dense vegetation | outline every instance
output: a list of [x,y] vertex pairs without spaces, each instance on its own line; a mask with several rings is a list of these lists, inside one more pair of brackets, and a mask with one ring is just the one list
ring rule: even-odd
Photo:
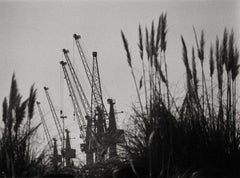
[[16,79],[14,73],[12,78],[9,98],[5,97],[2,106],[2,120],[4,124],[0,139],[0,167],[1,177],[31,177],[43,174],[45,170],[46,166],[46,160],[44,151],[37,155],[37,153],[32,144],[32,139],[37,130],[39,125],[31,127],[31,122],[33,118],[36,98],[36,90],[32,84],[30,91],[29,97],[23,101],[22,96],[19,92]]
[[[145,28],[145,36],[140,25],[139,28],[139,42],[138,44],[140,56],[139,62],[142,63],[142,76],[139,87],[133,68],[132,60],[127,40],[123,32],[121,32],[123,42],[127,57],[127,61],[135,84],[138,101],[134,108],[135,115],[133,117],[137,132],[133,132],[129,133],[128,144],[126,149],[130,160],[134,160],[148,168],[147,173],[148,177],[169,177],[175,175],[182,175],[182,177],[187,177],[193,174],[211,174],[217,177],[227,175],[228,177],[240,175],[238,167],[240,163],[239,132],[237,108],[237,80],[239,64],[238,65],[239,53],[235,43],[234,32],[225,29],[221,40],[217,35],[215,44],[210,44],[209,54],[206,55],[204,31],[199,37],[194,27],[193,29],[196,45],[191,48],[191,60],[189,59],[188,48],[182,35],[180,39],[182,44],[182,58],[186,71],[186,86],[184,98],[181,104],[177,104],[171,93],[169,85],[166,54],[167,44],[167,21],[166,14],[162,14],[159,18],[158,24],[156,29],[153,21],[150,29]],[[204,63],[209,63],[209,68],[210,74],[205,74]],[[135,174],[139,177],[145,177],[134,170],[134,162],[130,161]],[[144,95],[140,96],[140,90],[144,90]],[[197,66],[196,60],[199,60],[200,66]]]

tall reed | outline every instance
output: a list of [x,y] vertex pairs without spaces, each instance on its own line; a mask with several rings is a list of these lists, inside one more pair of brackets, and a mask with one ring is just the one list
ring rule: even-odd
[[34,107],[36,99],[36,90],[32,84],[30,91],[30,94],[28,98],[22,101],[22,95],[20,94],[15,76],[15,74],[13,74],[12,78],[9,98],[5,97],[2,106],[2,118],[4,125],[3,133],[1,134],[0,143],[0,168],[1,176],[12,177],[27,177],[38,176],[43,173],[46,168],[47,163],[43,161],[45,160],[45,153],[43,150],[38,156],[33,149],[31,141],[37,130],[40,124],[30,128],[30,121],[33,117],[34,113]]
[[[209,75],[205,75],[204,66],[206,43],[203,30],[202,29],[199,42],[195,28],[193,28],[196,45],[197,56],[200,60],[201,86],[201,92],[199,92],[198,69],[195,57],[195,50],[192,46],[191,55],[192,57],[190,66],[188,54],[188,47],[183,36],[181,36],[182,48],[182,58],[186,73],[186,83],[187,89],[182,104],[177,106],[169,88],[166,54],[166,36],[167,32],[166,23],[166,14],[162,13],[159,18],[157,29],[152,21],[151,27],[145,29],[145,49],[143,43],[144,39],[142,33],[141,26],[139,26],[139,50],[142,66],[143,77],[140,81],[144,80],[144,97],[137,91],[138,98],[145,97],[146,102],[145,107],[147,111],[143,110],[134,109],[134,118],[137,131],[128,137],[127,151],[131,158],[137,160],[150,169],[150,177],[169,177],[179,171],[190,169],[198,171],[202,168],[212,169],[214,167],[223,172],[231,176],[240,175],[237,166],[240,162],[240,145],[239,128],[236,123],[239,118],[237,114],[237,90],[236,79],[238,75],[239,66],[238,62],[239,54],[238,49],[234,41],[234,35],[233,31],[229,34],[225,28],[221,44],[217,35],[215,45],[211,44],[209,50]],[[127,55],[129,50],[125,45],[126,40],[122,31],[123,41]],[[209,87],[206,82],[208,78],[211,82]],[[226,84],[224,81],[225,77],[227,80]],[[135,86],[137,79],[135,76]],[[216,84],[217,90],[214,89]],[[227,88],[226,92],[223,88]]]

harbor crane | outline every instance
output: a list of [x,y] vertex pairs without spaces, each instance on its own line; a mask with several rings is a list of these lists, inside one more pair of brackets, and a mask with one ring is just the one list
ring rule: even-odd
[[85,133],[86,125],[85,119],[82,112],[79,104],[77,100],[77,97],[74,91],[72,83],[71,83],[69,75],[66,68],[67,63],[63,61],[60,62],[60,63],[62,67],[64,75],[68,88],[72,102],[74,110],[75,113],[77,117],[76,116],[78,124],[78,125],[80,132],[80,137],[83,138],[85,137]]
[[[66,165],[67,167],[71,166],[70,162],[70,158],[71,159],[76,157],[76,150],[71,148],[70,144],[69,131],[66,129],[65,129],[67,137],[65,139],[65,135],[62,127],[59,120],[54,107],[50,96],[48,91],[49,89],[48,87],[44,87],[45,92],[51,111],[52,115],[54,119],[55,125],[56,125],[59,137],[62,143],[62,147],[61,152],[62,152],[62,156],[65,160],[66,161]],[[55,148],[54,151],[55,154],[57,152],[57,148]],[[56,145],[56,139],[54,139],[54,145]],[[57,160],[53,160],[56,162],[57,162]],[[63,115],[62,117],[64,117]],[[65,144],[64,143],[65,140]]]
[[44,89],[47,99],[52,115],[57,129],[59,137],[63,145],[63,140],[65,139],[64,137],[64,133],[61,125],[57,115],[51,99],[48,91],[49,89],[49,88],[45,86]]
[[[91,87],[91,115],[93,119],[94,125],[95,126],[94,131],[96,134],[96,139],[99,140],[102,144],[102,139],[105,132],[107,132],[106,118],[107,112],[103,102],[102,92],[101,83],[98,64],[97,57],[97,52],[92,53],[93,57],[92,70],[91,72],[88,60],[80,43],[80,40],[81,36],[76,34],[73,35],[73,36],[75,40],[81,60],[90,85]],[[104,157],[102,152],[102,148],[98,147],[97,146],[96,157],[96,161],[103,161]]]
[[[121,140],[115,139],[123,136],[124,132],[123,130],[117,129],[115,116],[114,107],[115,102],[111,99],[107,100],[110,107],[109,113],[107,118],[107,114],[103,101],[101,83],[99,71],[99,69],[97,57],[97,52],[93,52],[92,72],[90,69],[89,63],[85,53],[80,42],[81,36],[76,34],[73,35],[73,36],[75,40],[78,51],[86,74],[90,85],[92,90],[91,93],[91,107],[92,115],[98,140],[99,140],[105,145],[109,145],[109,158],[117,157],[116,144],[122,142]],[[103,160],[102,151],[98,146],[99,150],[97,150],[96,159],[97,161],[101,161]],[[107,128],[106,121],[108,118],[108,126]],[[95,113],[92,112],[94,111]]]
[[[66,49],[62,49],[66,62],[61,60],[60,64],[61,64],[65,79],[73,106],[77,121],[80,132],[80,136],[83,140],[83,142],[80,146],[82,151],[86,153],[86,165],[92,164],[95,162],[99,162],[104,161],[106,157],[105,158],[109,148],[109,158],[115,158],[117,155],[116,144],[119,143],[117,138],[121,132],[117,129],[114,108],[115,103],[112,99],[108,99],[108,103],[110,107],[109,113],[107,112],[103,102],[103,98],[98,63],[97,56],[97,52],[92,53],[93,60],[92,61],[92,66],[89,65],[89,61],[80,43],[80,35],[74,34],[74,38],[77,45],[78,51],[86,74],[91,88],[91,98],[89,101],[86,95],[73,65],[68,55],[69,51]],[[66,157],[66,154],[63,154],[66,159],[67,164],[70,164]],[[70,159],[74,156],[74,153],[71,153]],[[65,150],[67,151],[67,140]],[[70,133],[66,131],[67,136]]]
[[41,120],[41,122],[43,126],[44,131],[47,141],[49,148],[50,149],[54,148],[53,147],[52,137],[51,139],[51,137],[47,126],[45,120],[42,110],[40,106],[40,102],[37,101],[37,105],[39,113]]
[[[84,142],[86,143],[81,144],[81,150],[86,153],[86,164],[93,164],[93,149],[91,145],[90,146],[90,142],[92,135],[92,121],[91,112],[91,108],[85,93],[78,78],[74,68],[70,59],[68,55],[69,51],[66,49],[61,50],[63,51],[67,64],[68,67],[72,77],[79,97],[85,113],[85,117],[87,121],[87,124],[85,132],[86,132],[86,137],[84,138]],[[68,82],[69,84],[71,83],[69,82]]]
[[45,120],[42,110],[40,106],[40,102],[37,102],[37,105],[39,113],[41,120],[41,122],[43,126],[46,138],[47,138],[47,140],[50,150],[53,150],[53,154],[51,160],[53,164],[54,168],[54,170],[57,170],[59,163],[61,163],[62,158],[61,155],[58,154],[57,145],[57,141],[54,137],[53,140],[51,137],[46,123]]
[[81,36],[76,34],[73,35],[73,36],[75,40],[78,51],[84,68],[87,78],[92,90],[91,99],[92,113],[94,112],[92,111],[98,107],[102,109],[105,114],[107,113],[103,101],[101,85],[98,63],[97,58],[97,52],[93,52],[93,56],[92,71],[91,70],[91,66],[89,65],[89,61],[86,56],[80,42]]

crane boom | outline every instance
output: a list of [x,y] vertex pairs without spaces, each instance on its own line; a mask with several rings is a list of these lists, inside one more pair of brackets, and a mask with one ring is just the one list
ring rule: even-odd
[[75,40],[77,47],[80,56],[85,70],[90,86],[92,86],[92,76],[91,78],[92,74],[91,71],[89,66],[90,66],[88,63],[88,61],[84,53],[79,40],[81,37],[80,35],[74,34],[73,36]]
[[100,79],[98,66],[97,59],[97,53],[95,52],[93,52],[93,71],[91,72],[89,64],[85,54],[80,43],[80,40],[81,36],[76,34],[73,35],[73,36],[75,40],[78,50],[80,57],[82,62],[90,85],[94,92],[91,94],[93,94],[92,98],[96,101],[91,104],[95,104],[91,107],[91,112],[93,115],[93,109],[97,108],[98,107],[102,108],[102,109],[105,115],[107,113],[106,110],[106,109],[103,103],[102,97],[102,93]]
[[85,119],[81,111],[81,109],[78,103],[77,98],[73,89],[73,87],[70,80],[67,70],[65,65],[67,64],[66,62],[62,61],[59,63],[63,66],[62,67],[64,74],[67,84],[69,91],[73,106],[77,116],[77,120],[81,135],[85,138],[85,133],[84,131],[86,127]]
[[42,110],[40,106],[40,102],[37,102],[37,105],[41,120],[41,122],[43,125],[44,130],[48,143],[50,149],[54,148],[53,147],[53,143],[48,129],[46,124]]
[[73,79],[79,96],[81,100],[82,105],[85,112],[86,117],[91,115],[91,108],[89,103],[82,86],[81,85],[74,68],[72,64],[68,55],[69,51],[65,49],[63,49],[63,52],[68,65],[70,71]]
[[49,88],[48,87],[44,87],[44,89],[49,105],[54,121],[57,129],[60,140],[63,142],[64,137],[64,133],[59,120],[54,107],[48,91]]

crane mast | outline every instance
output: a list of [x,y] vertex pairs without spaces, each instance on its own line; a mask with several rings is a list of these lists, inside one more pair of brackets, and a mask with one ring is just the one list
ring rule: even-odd
[[48,91],[49,89],[48,87],[44,87],[44,89],[49,105],[54,121],[57,129],[60,140],[63,142],[64,138],[64,133],[59,120],[55,110],[51,99]]
[[64,73],[65,79],[67,83],[68,88],[72,102],[75,112],[77,116],[77,120],[80,131],[80,136],[84,138],[85,138],[85,132],[84,134],[86,126],[85,119],[81,111],[81,109],[78,103],[77,98],[76,96],[71,82],[65,65],[67,64],[66,62],[62,61],[60,63],[62,67]]
[[53,138],[54,145],[53,148],[53,155],[52,160],[55,172],[58,168],[58,163],[62,161],[62,156],[58,154],[57,143],[57,142],[56,138]]
[[[91,112],[93,117],[93,111],[98,107],[102,108],[102,109],[105,115],[107,113],[106,110],[106,109],[103,103],[102,96],[101,84],[100,79],[98,67],[97,58],[97,53],[95,52],[93,52],[93,70],[91,71],[88,61],[80,43],[80,40],[81,36],[76,34],[73,35],[73,36],[75,40],[78,50],[80,57],[82,62],[90,85],[94,92],[91,94],[93,94],[92,98],[96,101],[92,103],[91,105]],[[92,106],[92,104],[93,104],[95,105]]]
[[80,98],[83,108],[85,112],[85,116],[87,120],[86,137],[84,141],[86,142],[82,144],[81,143],[81,147],[82,151],[86,152],[86,163],[88,164],[92,164],[93,162],[93,150],[90,145],[90,141],[92,136],[92,125],[91,110],[90,105],[84,91],[82,86],[81,85],[76,73],[68,55],[69,51],[65,49],[63,49],[63,52],[73,79],[74,81],[74,83],[77,89],[78,94]]
[[92,76],[92,80],[95,85],[92,85],[91,100],[91,108],[93,108],[95,106],[97,117],[97,133],[100,134],[106,132],[106,119],[105,115],[106,111],[104,106],[102,96],[101,83],[100,79],[98,63],[97,58],[97,52],[93,52],[93,61]]
[[[108,130],[111,135],[116,135],[117,129],[115,114],[114,107],[115,102],[111,99],[109,99],[107,100],[109,105],[110,105],[109,116],[109,128]],[[117,155],[117,149],[116,142],[111,144],[110,143],[109,152],[109,157],[112,158],[116,157]]]
[[72,166],[70,161],[71,161],[72,158],[76,158],[76,150],[71,148],[69,133],[69,130],[67,129],[65,129],[66,135],[66,144],[65,148],[62,153],[63,153],[64,156],[66,161],[66,166],[68,167]]

